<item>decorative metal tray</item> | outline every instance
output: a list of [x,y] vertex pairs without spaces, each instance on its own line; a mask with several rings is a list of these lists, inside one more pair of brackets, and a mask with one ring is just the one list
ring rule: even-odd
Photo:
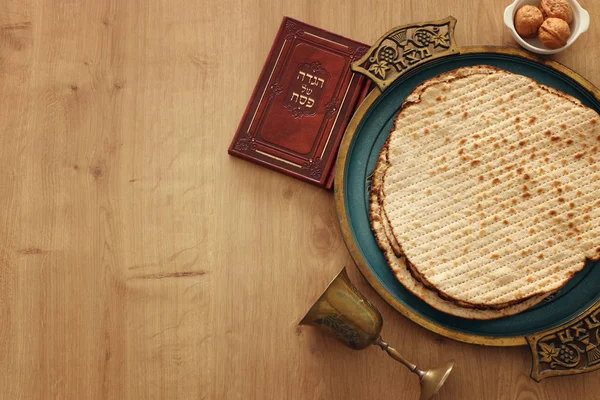
[[556,295],[532,309],[517,315],[490,321],[477,321],[459,318],[437,311],[406,290],[395,278],[377,244],[370,227],[368,212],[368,185],[380,150],[392,129],[395,117],[407,95],[422,82],[444,72],[470,65],[486,64],[524,75],[576,97],[589,107],[600,112],[600,91],[581,76],[556,62],[539,58],[518,49],[488,46],[457,47],[453,35],[453,30],[456,20],[450,17],[443,20],[399,27],[385,34],[367,53],[362,59],[353,64],[353,70],[371,78],[378,87],[373,90],[357,110],[347,129],[340,148],[336,167],[335,194],[338,217],[345,242],[355,262],[371,286],[395,309],[423,327],[450,338],[469,343],[494,346],[513,346],[529,344],[533,357],[532,378],[538,381],[547,377],[587,372],[600,368],[600,262],[591,262]]

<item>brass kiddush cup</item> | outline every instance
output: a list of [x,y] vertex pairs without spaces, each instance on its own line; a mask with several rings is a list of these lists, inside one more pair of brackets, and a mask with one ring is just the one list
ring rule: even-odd
[[356,288],[350,281],[345,267],[334,279],[301,321],[300,325],[310,325],[321,329],[333,335],[338,341],[355,350],[362,350],[371,345],[376,345],[389,354],[392,358],[406,366],[409,370],[419,376],[421,388],[420,400],[427,400],[434,396],[439,390],[447,379],[454,365],[454,360],[449,361],[437,368],[423,371],[407,360],[395,349],[383,340],[380,335],[382,329],[383,321],[381,314]]

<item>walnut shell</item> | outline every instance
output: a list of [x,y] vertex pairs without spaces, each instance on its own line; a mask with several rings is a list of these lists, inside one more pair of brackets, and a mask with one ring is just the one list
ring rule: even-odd
[[530,5],[525,5],[517,10],[514,23],[517,33],[522,37],[531,37],[535,36],[539,28],[542,24],[544,20],[542,13],[537,7]]
[[547,18],[539,28],[538,37],[542,44],[546,47],[552,49],[556,49],[565,46],[571,34],[571,32],[568,23],[564,20],[557,18]]
[[558,18],[563,20],[570,24],[573,19],[573,13],[572,9],[567,0],[542,0],[540,6],[542,10],[547,18]]

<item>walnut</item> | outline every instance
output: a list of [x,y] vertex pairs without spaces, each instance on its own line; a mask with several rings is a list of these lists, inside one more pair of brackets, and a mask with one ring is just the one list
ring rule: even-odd
[[538,38],[545,47],[552,49],[556,49],[565,46],[571,34],[569,26],[567,22],[558,18],[548,18],[543,23],[539,29]]
[[514,23],[516,30],[521,37],[531,37],[535,36],[539,28],[542,24],[544,20],[542,13],[537,7],[530,5],[525,5],[517,10]]
[[546,18],[558,18],[563,20],[570,24],[573,19],[573,12],[567,0],[542,0],[540,6]]

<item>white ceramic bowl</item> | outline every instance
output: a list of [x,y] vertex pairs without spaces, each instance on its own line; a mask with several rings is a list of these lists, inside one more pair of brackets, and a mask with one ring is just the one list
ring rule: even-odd
[[515,40],[524,48],[532,52],[540,54],[553,54],[561,52],[572,45],[582,33],[588,30],[590,22],[589,13],[578,4],[577,0],[567,0],[570,4],[573,10],[573,20],[570,25],[571,31],[571,36],[568,40],[566,45],[557,49],[548,49],[543,46],[537,37],[531,38],[522,38],[517,32],[514,25],[514,19],[516,11],[523,5],[532,5],[539,6],[541,0],[516,0],[504,10],[504,23],[510,30]]

